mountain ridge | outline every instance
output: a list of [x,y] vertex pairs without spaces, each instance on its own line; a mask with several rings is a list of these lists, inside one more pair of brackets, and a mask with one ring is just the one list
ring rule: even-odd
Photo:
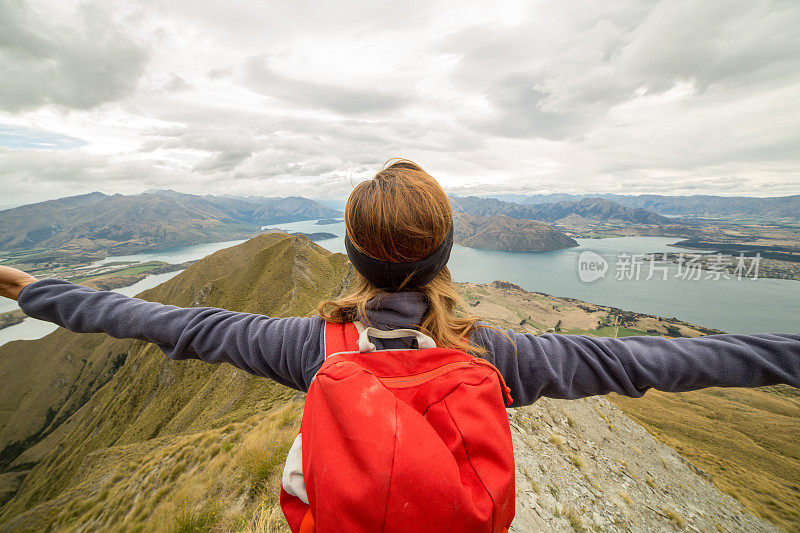
[[469,214],[482,216],[497,215],[505,215],[512,218],[538,220],[552,223],[568,217],[574,215],[601,221],[619,221],[629,223],[654,225],[675,224],[673,220],[643,209],[632,209],[602,198],[587,198],[577,202],[566,201],[549,204],[520,204],[489,198],[483,198],[474,196],[464,197],[450,196],[454,211],[461,211]]
[[553,193],[555,194],[533,194],[489,195],[488,198],[517,203],[525,205],[555,203],[563,201],[577,201],[588,198],[604,198],[630,208],[643,208],[662,215],[697,217],[726,217],[735,216],[760,218],[765,217],[784,217],[797,220],[800,210],[800,195],[773,196],[763,197],[703,195],[665,195],[647,194],[631,195],[608,193],[566,194]]
[[21,250],[46,250],[45,254],[66,254],[75,256],[136,253],[152,249],[247,238],[268,224],[335,216],[339,213],[314,201],[299,197],[251,199],[247,201],[221,197],[195,195],[163,191],[133,195],[93,193],[21,206],[0,212],[0,244],[6,251]]

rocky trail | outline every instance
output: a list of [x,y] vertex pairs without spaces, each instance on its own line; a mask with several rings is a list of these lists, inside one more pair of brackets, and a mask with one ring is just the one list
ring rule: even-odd
[[541,399],[533,406],[509,410],[517,467],[517,507],[511,532],[548,531],[744,531],[781,531],[771,524],[755,517],[731,497],[718,491],[704,473],[692,465],[672,449],[658,441],[602,396],[577,400]]

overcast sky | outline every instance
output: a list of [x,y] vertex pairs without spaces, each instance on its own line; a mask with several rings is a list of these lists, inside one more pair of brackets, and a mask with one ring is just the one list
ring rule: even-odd
[[420,1],[358,3],[306,1],[50,1],[1,0],[0,9],[0,207],[93,191],[135,193],[152,188],[216,194],[300,195],[334,199],[345,198],[355,182],[374,173],[384,160],[398,155],[417,161],[450,191],[459,194],[616,192],[620,193],[781,195],[800,194],[800,3],[751,0],[544,2],[495,0],[491,3]]

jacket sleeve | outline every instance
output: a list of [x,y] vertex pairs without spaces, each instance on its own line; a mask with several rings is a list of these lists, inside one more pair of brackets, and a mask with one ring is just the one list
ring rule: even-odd
[[541,397],[571,399],[614,392],[631,397],[640,397],[650,388],[671,392],[680,392],[714,386],[731,387],[751,387],[784,383],[800,388],[800,335],[769,333],[749,335],[722,334],[693,338],[667,338],[652,336],[634,336],[618,338],[549,334],[538,335],[517,333],[512,330],[506,331],[513,344],[505,336],[483,328],[480,333],[484,346],[490,347],[495,363],[511,389],[515,407],[531,404]]
[[192,358],[211,363],[226,362],[251,374],[268,377],[289,387],[306,390],[322,358],[322,319],[314,317],[271,318],[263,315],[236,312],[210,307],[184,308],[147,301],[110,291],[99,291],[58,279],[43,279],[24,287],[18,298],[19,307],[30,317],[53,322],[75,332],[104,332],[113,337],[139,339],[157,344],[167,357],[177,360]]

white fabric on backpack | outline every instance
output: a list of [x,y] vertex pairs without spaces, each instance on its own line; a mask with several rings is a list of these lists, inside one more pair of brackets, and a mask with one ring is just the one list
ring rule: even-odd
[[358,346],[360,353],[376,351],[376,346],[369,341],[369,336],[386,339],[394,338],[413,337],[417,338],[418,348],[421,349],[436,348],[436,342],[430,337],[417,330],[409,329],[382,330],[374,327],[366,327],[359,321],[354,322],[359,334]]
[[283,489],[289,494],[298,498],[306,504],[309,503],[302,470],[302,434],[298,434],[295,439],[287,455],[285,466],[282,476],[282,481]]

